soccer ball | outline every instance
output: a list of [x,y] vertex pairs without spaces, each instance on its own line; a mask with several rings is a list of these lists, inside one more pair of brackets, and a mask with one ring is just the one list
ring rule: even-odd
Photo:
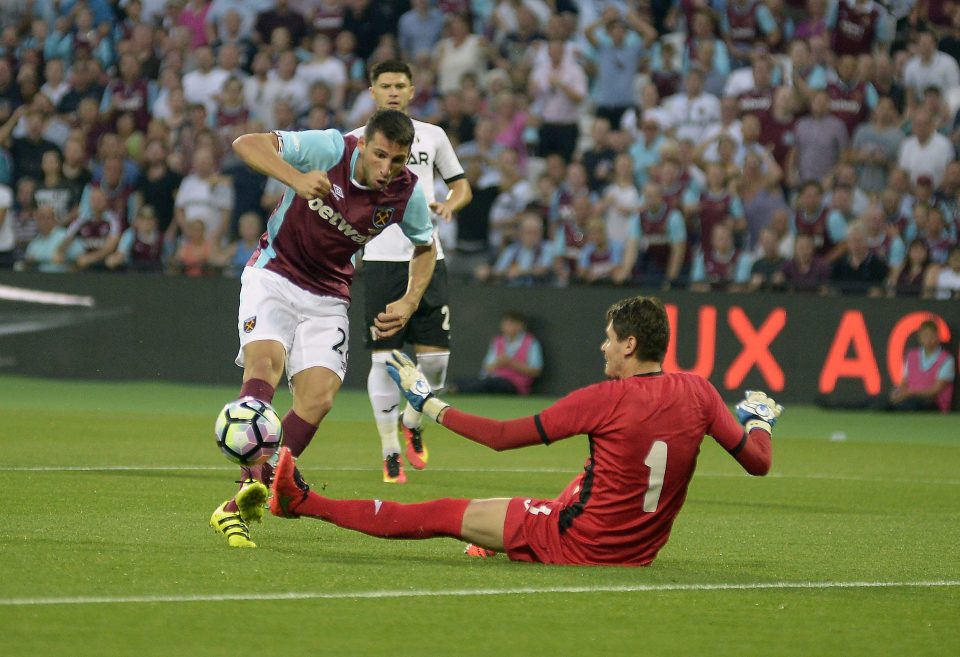
[[262,464],[275,454],[280,447],[282,436],[281,420],[271,405],[250,395],[230,402],[224,406],[217,417],[215,425],[215,435],[219,448],[229,460],[244,466],[252,466]]

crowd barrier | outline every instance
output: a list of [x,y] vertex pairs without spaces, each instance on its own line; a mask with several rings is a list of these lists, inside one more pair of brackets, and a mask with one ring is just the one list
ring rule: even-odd
[[[241,371],[233,364],[237,349],[237,280],[126,274],[47,275],[28,273],[1,273],[0,278],[0,373],[61,378],[239,384]],[[880,393],[899,381],[905,347],[915,345],[914,332],[925,318],[937,321],[942,341],[956,354],[960,329],[960,304],[955,302],[855,297],[822,297],[787,294],[701,294],[675,291],[660,294],[667,306],[673,335],[664,365],[667,369],[692,371],[709,378],[729,401],[751,388],[765,389],[786,402],[810,402],[823,395],[840,404]],[[508,309],[524,312],[543,345],[546,367],[535,391],[556,395],[601,379],[603,370],[604,311],[614,300],[645,290],[600,287],[544,288],[508,288],[450,283],[450,317],[453,328],[450,380],[476,375],[491,337],[496,333],[501,313]],[[364,388],[369,361],[363,346],[362,283],[354,289],[347,387]]]

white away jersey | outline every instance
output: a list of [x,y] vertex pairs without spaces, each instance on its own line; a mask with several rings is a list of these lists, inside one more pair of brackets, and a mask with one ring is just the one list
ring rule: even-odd
[[[418,177],[420,186],[428,204],[435,202],[434,181],[434,170],[438,171],[441,177],[447,184],[464,177],[464,171],[446,134],[439,126],[413,119],[415,136],[407,166]],[[390,226],[364,246],[363,260],[400,262],[407,261],[413,256],[414,248],[412,242],[406,237],[398,226]],[[437,249],[437,259],[443,259],[444,255],[436,229],[438,218],[433,215],[434,227],[434,239]],[[352,131],[347,135],[359,137],[363,135],[365,126]]]

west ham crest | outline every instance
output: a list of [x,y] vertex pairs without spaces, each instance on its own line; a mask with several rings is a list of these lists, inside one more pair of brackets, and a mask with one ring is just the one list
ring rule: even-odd
[[256,325],[257,320],[256,315],[248,318],[243,321],[243,331],[248,334],[252,332]]
[[376,228],[383,228],[387,226],[392,218],[395,208],[386,206],[378,206],[374,209],[373,218],[373,223]]

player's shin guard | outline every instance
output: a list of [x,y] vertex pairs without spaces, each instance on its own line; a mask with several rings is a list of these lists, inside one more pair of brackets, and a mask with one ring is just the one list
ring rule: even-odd
[[[444,352],[430,352],[417,354],[417,365],[435,394],[439,394],[445,385],[445,381],[450,355],[450,351]],[[422,414],[408,404],[404,410],[403,417],[403,425],[410,429],[420,428],[422,424]]]
[[399,390],[387,372],[385,363],[390,356],[389,352],[374,352],[371,357],[372,362],[367,382],[367,390],[381,442],[383,458],[401,453],[397,427],[397,422],[399,415],[398,409],[401,399]]
[[463,517],[470,500],[466,499],[441,499],[415,504],[406,504],[377,500],[335,500],[311,493],[295,508],[297,514],[316,517],[342,527],[382,538],[405,539],[423,539],[437,537],[459,538],[462,530]]
[[283,445],[289,448],[294,457],[299,457],[310,443],[317,431],[318,425],[312,424],[301,418],[292,409],[282,418],[283,440]]

